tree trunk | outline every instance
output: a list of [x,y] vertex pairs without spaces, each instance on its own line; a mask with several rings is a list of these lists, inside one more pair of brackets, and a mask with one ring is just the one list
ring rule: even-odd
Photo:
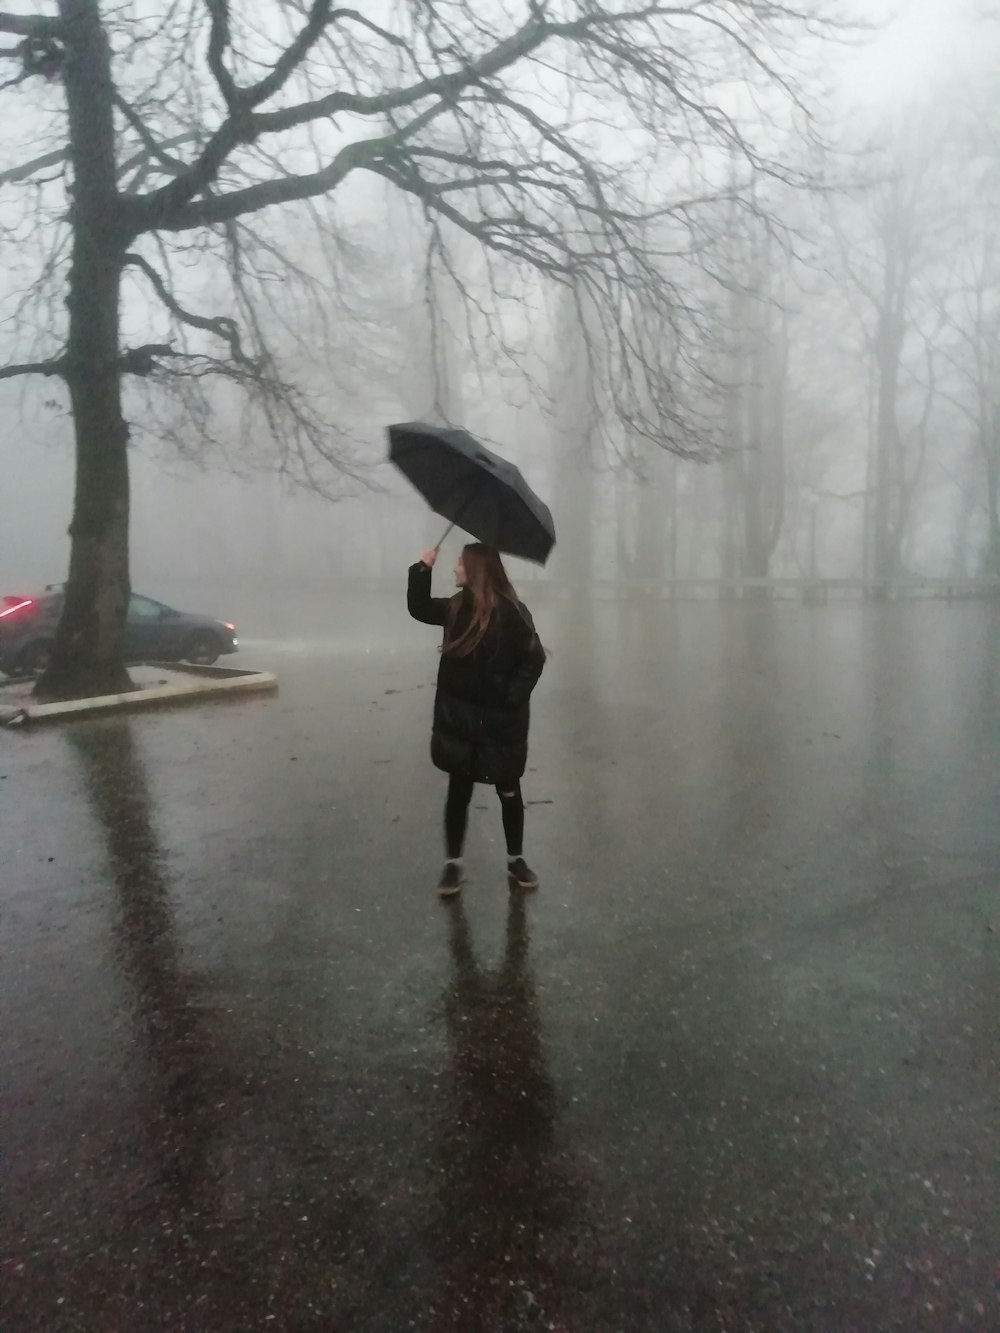
[[672,521],[669,479],[672,474],[669,470],[673,462],[664,457],[653,446],[645,445],[647,457],[644,461],[644,474],[639,485],[634,574],[641,579],[659,581],[663,578],[666,560],[667,540],[672,528]]
[[900,448],[898,415],[899,380],[903,347],[906,336],[906,313],[909,290],[909,261],[906,253],[907,237],[898,224],[890,233],[886,243],[883,288],[876,338],[878,389],[876,424],[876,445],[874,514],[873,573],[877,579],[889,579],[898,573],[897,541],[900,493],[898,470],[893,466]]
[[578,593],[591,597],[594,568],[594,544],[596,527],[597,427],[581,418],[577,430],[567,430],[556,427],[556,446],[558,453],[559,478],[556,501],[557,529],[561,534],[559,556],[555,566],[558,576],[565,581]]
[[769,572],[770,554],[763,531],[761,459],[758,453],[749,459],[743,475],[743,511],[744,545],[742,573],[753,578],[767,578]]
[[876,403],[877,399],[877,373],[873,350],[869,349],[867,396],[867,448],[865,460],[865,486],[862,505],[862,532],[861,575],[867,581],[875,576],[875,490],[876,464],[878,452]]
[[740,419],[741,439],[744,449],[740,472],[743,543],[740,573],[753,578],[767,578],[771,552],[765,533],[766,526],[764,489],[769,465],[765,401],[768,385],[769,313],[766,309],[764,290],[770,279],[766,266],[754,261],[752,248],[749,281],[753,296],[744,297],[737,327],[743,328],[740,374]]
[[734,580],[743,573],[740,563],[740,551],[743,539],[739,514],[739,494],[742,484],[743,457],[741,453],[735,453],[724,459],[719,470],[722,492],[721,574],[724,580]]
[[552,445],[556,471],[554,514],[559,539],[550,568],[553,577],[569,586],[574,603],[592,598],[598,504],[597,486],[600,457],[600,425],[590,377],[587,337],[579,322],[580,314],[570,294],[559,293],[554,314],[557,360],[551,371],[550,392],[554,407],[552,418]]
[[76,472],[69,575],[64,606],[49,667],[37,684],[36,693],[43,698],[77,698],[124,692],[132,687],[124,665],[124,633],[129,596],[129,486],[127,448],[128,429],[122,415],[119,376],[108,356],[101,365],[95,364],[98,345],[105,353],[117,351],[118,266],[115,258],[92,255],[82,264],[75,259],[71,287],[71,326],[67,359],[79,361],[67,374],[76,434]]
[[877,428],[877,452],[875,474],[875,488],[874,543],[873,556],[875,577],[879,579],[889,578],[896,572],[893,554],[893,481],[892,454],[896,424],[897,365],[890,350],[880,370],[879,404]]
[[1000,576],[1000,467],[990,451],[986,453],[986,484],[988,515],[987,547],[984,561],[986,576]]
[[128,429],[122,414],[119,309],[122,261],[129,239],[116,186],[113,96],[109,45],[96,0],[59,0],[66,33],[64,72],[74,184],[72,213],[73,247],[68,299],[69,326],[64,369],[75,423],[76,479],[69,574],[64,605],[49,666],[35,688],[41,698],[76,698],[122,692],[132,687],[124,665],[124,634],[129,598],[129,530]]
[[[731,451],[722,461],[721,474],[722,501],[721,574],[724,580],[733,580],[744,573],[745,535],[743,524],[744,479],[746,467],[746,399],[748,375],[746,326],[749,312],[749,300],[739,284],[734,282],[730,293],[727,367],[724,406],[724,425],[727,449]],[[750,266],[750,259],[745,246],[733,256],[733,273]]]
[[679,479],[678,472],[678,461],[676,456],[669,461],[669,507],[668,512],[669,534],[669,542],[666,555],[667,562],[666,571],[670,580],[675,580],[678,576],[679,521],[678,502]]

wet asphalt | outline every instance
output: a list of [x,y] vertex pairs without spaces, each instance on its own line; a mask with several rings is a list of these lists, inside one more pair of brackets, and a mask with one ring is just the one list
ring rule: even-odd
[[245,644],[243,661],[279,671],[279,695],[0,735],[0,1326],[5,1330],[851,1330],[1000,1330],[1000,613],[986,604],[799,605],[690,603],[534,607],[553,654],[534,701],[526,854],[543,881],[534,896],[509,891],[496,795],[476,790],[461,902],[437,902],[444,781],[427,759],[435,638],[370,599],[352,627]]

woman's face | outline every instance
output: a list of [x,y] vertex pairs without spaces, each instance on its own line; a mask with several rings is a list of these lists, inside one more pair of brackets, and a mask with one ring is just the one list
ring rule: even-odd
[[459,554],[454,571],[455,582],[457,587],[465,587],[467,583],[467,578],[463,560],[461,554]]

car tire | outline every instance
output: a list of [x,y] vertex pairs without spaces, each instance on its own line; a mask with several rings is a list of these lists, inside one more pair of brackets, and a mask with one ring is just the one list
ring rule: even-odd
[[54,640],[48,639],[40,639],[29,644],[20,655],[17,666],[18,674],[33,676],[40,675],[48,666],[54,645]]
[[217,636],[207,631],[198,631],[190,636],[185,645],[183,656],[184,660],[194,665],[205,666],[211,666],[217,661],[220,654],[221,646]]

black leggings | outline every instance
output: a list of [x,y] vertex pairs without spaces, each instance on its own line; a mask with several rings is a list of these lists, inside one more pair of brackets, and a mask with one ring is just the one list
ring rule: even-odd
[[[445,825],[447,856],[452,859],[461,857],[464,844],[469,807],[474,787],[473,779],[451,773],[445,809]],[[523,849],[524,817],[524,806],[519,782],[503,787],[497,785],[496,790],[501,802],[502,819],[508,856],[521,856]]]

